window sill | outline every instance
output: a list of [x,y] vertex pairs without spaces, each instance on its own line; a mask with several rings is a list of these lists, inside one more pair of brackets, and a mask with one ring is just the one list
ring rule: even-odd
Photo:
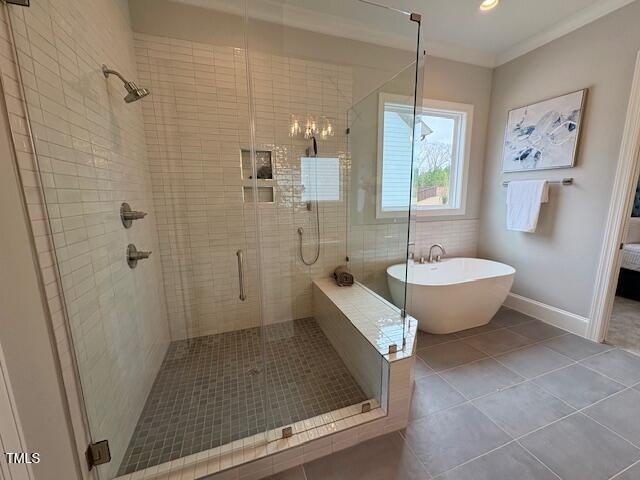
[[458,217],[463,216],[467,213],[465,208],[443,208],[441,209],[416,209],[416,216],[420,218],[443,217]]

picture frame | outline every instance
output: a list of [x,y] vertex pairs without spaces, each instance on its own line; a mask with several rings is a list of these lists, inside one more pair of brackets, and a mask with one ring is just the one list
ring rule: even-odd
[[542,170],[574,167],[583,118],[587,89],[582,89],[525,106],[509,110],[504,134],[502,169],[503,173]]

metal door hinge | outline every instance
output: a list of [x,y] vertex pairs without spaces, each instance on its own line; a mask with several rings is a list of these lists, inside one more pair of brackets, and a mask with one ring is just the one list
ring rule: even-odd
[[282,438],[284,439],[292,437],[293,433],[291,425],[282,429]]
[[90,444],[89,445],[86,452],[86,457],[88,464],[89,471],[95,466],[107,463],[111,461],[111,457],[108,440],[105,440]]
[[421,22],[421,14],[415,13],[411,13],[410,16],[410,20],[414,22],[419,23]]
[[5,3],[11,4],[28,7],[30,6],[30,0],[4,0],[7,2]]

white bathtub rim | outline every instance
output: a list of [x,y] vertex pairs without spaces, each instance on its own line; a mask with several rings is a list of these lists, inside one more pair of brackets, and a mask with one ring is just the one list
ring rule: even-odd
[[[397,276],[392,273],[392,269],[403,271],[406,264],[404,263],[395,264],[390,266],[385,270],[388,276],[409,286],[423,286],[432,288],[447,287],[451,287],[457,285],[462,285],[504,277],[514,276],[518,272],[513,266],[491,260],[483,259],[479,259],[471,257],[453,257],[444,259],[439,263],[442,263],[453,260],[478,260],[478,263],[489,263],[506,267],[510,270],[504,273],[490,275],[492,274],[486,274],[458,281],[454,281],[446,283],[421,283],[414,281],[408,281],[402,276]],[[421,264],[414,262],[414,266],[418,267],[432,264]]]

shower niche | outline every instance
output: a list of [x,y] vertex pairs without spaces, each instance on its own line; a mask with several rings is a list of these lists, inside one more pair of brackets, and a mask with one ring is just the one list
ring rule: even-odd
[[262,203],[271,204],[275,202],[274,183],[274,171],[272,159],[272,151],[268,150],[255,150],[255,175],[256,191],[254,195],[254,175],[251,156],[251,150],[247,149],[241,149],[241,172],[243,183],[243,199],[244,203],[253,203],[257,194],[257,203]]

